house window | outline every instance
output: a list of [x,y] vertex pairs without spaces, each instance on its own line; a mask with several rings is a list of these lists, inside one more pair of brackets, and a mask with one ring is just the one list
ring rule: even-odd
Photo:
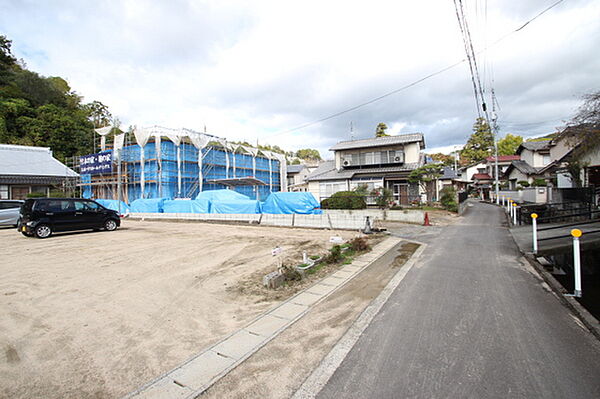
[[9,199],[9,190],[8,185],[0,185],[0,199]]
[[335,193],[341,191],[345,191],[347,187],[346,182],[323,182],[319,184],[320,192],[320,198],[322,199],[331,197]]
[[477,170],[479,174],[485,174],[487,170],[487,168],[478,168]]
[[550,164],[550,155],[543,155],[542,158],[542,165],[545,166],[549,164]]

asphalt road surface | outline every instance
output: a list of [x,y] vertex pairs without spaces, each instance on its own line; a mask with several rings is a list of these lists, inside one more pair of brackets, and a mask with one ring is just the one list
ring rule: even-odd
[[428,247],[421,259],[410,271],[317,397],[329,398],[600,398],[600,344],[569,312],[521,260],[520,255],[506,228],[501,208],[475,202],[459,223],[443,228],[435,239],[428,240]]

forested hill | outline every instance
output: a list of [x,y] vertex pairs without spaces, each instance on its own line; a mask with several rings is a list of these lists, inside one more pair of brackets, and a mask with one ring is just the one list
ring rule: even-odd
[[68,157],[93,152],[93,129],[95,124],[103,125],[107,123],[110,116],[106,107],[97,101],[83,105],[80,96],[73,91],[65,80],[59,77],[45,77],[27,69],[22,62],[17,61],[11,51],[11,41],[0,35],[0,143],[51,147],[56,158],[63,160]]

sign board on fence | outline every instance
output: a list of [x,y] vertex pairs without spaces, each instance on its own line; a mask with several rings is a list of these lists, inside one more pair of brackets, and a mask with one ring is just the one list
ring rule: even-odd
[[107,151],[95,154],[86,155],[80,157],[80,174],[91,174],[110,173],[112,170],[112,152]]

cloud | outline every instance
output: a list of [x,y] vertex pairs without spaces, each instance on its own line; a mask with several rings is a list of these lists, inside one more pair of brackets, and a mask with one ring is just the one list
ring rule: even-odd
[[[13,43],[14,54],[25,59],[29,67],[45,75],[63,76],[87,100],[101,100],[126,124],[161,125],[204,130],[230,139],[275,144],[287,149],[315,147],[324,155],[335,142],[350,138],[350,121],[356,138],[371,137],[378,122],[386,122],[392,133],[424,132],[428,148],[465,143],[477,114],[469,70],[465,63],[403,91],[343,115],[293,132],[288,131],[360,104],[404,86],[466,57],[452,2],[440,0],[436,2],[260,1],[68,1],[39,2],[14,0],[0,4],[0,26]],[[493,86],[498,98],[501,135],[509,131],[531,136],[551,131],[574,112],[582,94],[596,89],[600,59],[594,46],[600,41],[600,6],[596,1],[566,1],[478,56],[481,76],[489,93]],[[551,5],[547,0],[510,1],[464,2],[477,52]]]

